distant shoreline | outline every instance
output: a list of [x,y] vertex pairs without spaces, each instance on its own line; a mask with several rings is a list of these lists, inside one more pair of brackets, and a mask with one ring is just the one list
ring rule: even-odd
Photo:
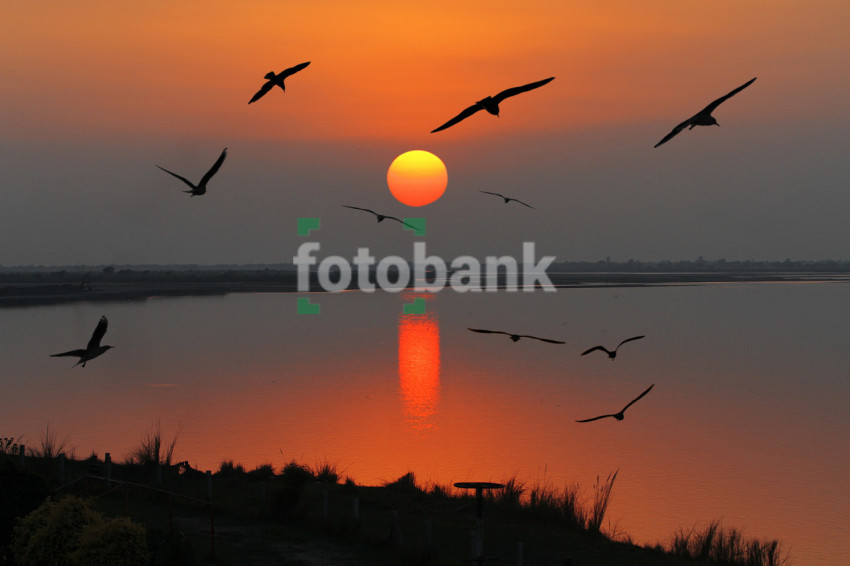
[[[9,278],[0,276],[0,307],[22,307],[88,301],[142,301],[153,297],[223,295],[231,293],[283,293],[298,292],[296,273],[289,271],[264,273],[262,278],[250,275],[222,278],[220,274],[204,277],[204,272],[173,272],[169,274],[170,281],[163,278],[127,277],[125,281],[84,281],[75,283],[65,282],[39,281],[38,276]],[[821,272],[755,272],[712,272],[667,273],[649,272],[554,272],[548,274],[556,288],[627,287],[668,285],[694,285],[719,283],[792,282],[833,282],[850,281],[850,273]],[[311,292],[322,292],[311,276]]]

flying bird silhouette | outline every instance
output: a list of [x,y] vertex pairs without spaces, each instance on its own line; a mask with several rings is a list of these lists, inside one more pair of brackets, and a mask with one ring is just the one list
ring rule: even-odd
[[626,339],[619,343],[615,349],[611,351],[600,345],[591,348],[585,351],[581,355],[583,356],[587,354],[596,350],[600,350],[605,352],[609,357],[612,361],[616,357],[617,351],[623,344],[627,342],[644,338],[646,336],[642,335],[641,336],[637,336]]
[[503,334],[509,336],[512,341],[517,342],[521,338],[528,338],[537,340],[549,343],[558,344],[565,344],[565,342],[543,338],[538,337],[529,335],[525,335],[513,334],[507,332],[482,329],[477,329],[469,328],[467,329],[473,332],[492,334]]
[[79,357],[79,360],[73,367],[80,364],[85,368],[86,362],[104,353],[114,346],[104,345],[102,347],[100,343],[107,330],[108,322],[106,317],[102,315],[85,349],[77,349],[62,353],[51,355],[51,357],[59,357],[70,356]]
[[546,79],[525,85],[504,90],[496,95],[491,97],[490,96],[478,101],[464,110],[459,114],[441,126],[431,131],[433,133],[446,129],[463,120],[483,109],[495,116],[499,117],[499,104],[505,99],[540,87],[552,81],[555,77],[551,77]]
[[754,82],[757,78],[754,78],[744,84],[712,102],[698,113],[677,125],[673,130],[654,146],[656,148],[665,143],[675,136],[687,127],[692,130],[697,125],[704,126],[719,125],[716,120],[711,114],[719,105],[745,88]]
[[346,205],[341,205],[343,206],[352,209],[364,211],[374,214],[377,218],[377,222],[381,222],[386,219],[391,219],[397,221],[410,228],[417,231],[417,227],[411,225],[396,217],[380,214],[370,209],[368,209]]
[[504,203],[506,204],[511,201],[514,201],[528,207],[533,209],[534,207],[518,199],[512,197],[508,197],[504,195],[498,193],[487,191],[478,191],[486,194],[494,195],[500,197],[504,199]]
[[285,86],[284,79],[308,66],[311,63],[308,61],[289,68],[284,70],[278,74],[276,74],[272,71],[269,72],[264,76],[267,80],[260,89],[251,99],[248,104],[250,104],[256,101],[262,97],[275,86],[279,86],[285,93]]
[[624,413],[628,408],[647,394],[654,386],[653,384],[637,397],[627,404],[622,410],[617,413],[613,414],[607,414],[587,419],[579,420],[575,421],[581,423],[593,421],[609,417],[611,417],[616,419],[621,422],[624,418]]
[[205,194],[207,189],[207,184],[213,176],[220,168],[227,154],[227,148],[225,148],[217,160],[213,165],[201,179],[199,183],[195,185],[185,178],[158,165],[156,166],[167,173],[179,179],[188,185],[191,189],[182,192],[190,193],[190,197],[199,196]]

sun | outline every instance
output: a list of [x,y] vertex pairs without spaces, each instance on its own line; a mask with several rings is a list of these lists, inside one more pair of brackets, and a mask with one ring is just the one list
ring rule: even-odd
[[445,191],[447,186],[447,170],[440,158],[429,152],[421,150],[412,150],[399,155],[390,165],[387,175],[387,181],[390,192],[398,201],[409,206],[418,207],[427,205],[439,199]]

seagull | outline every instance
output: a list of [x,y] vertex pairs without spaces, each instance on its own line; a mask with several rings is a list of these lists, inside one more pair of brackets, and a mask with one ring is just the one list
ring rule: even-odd
[[410,228],[417,231],[417,227],[411,225],[396,217],[380,214],[370,209],[368,209],[346,205],[341,205],[351,209],[362,210],[374,214],[377,218],[377,222],[381,222],[386,219],[391,219],[397,221]]
[[516,342],[522,338],[528,338],[537,340],[549,343],[558,344],[565,344],[565,342],[559,341],[528,335],[524,335],[512,334],[507,332],[482,329],[478,329],[468,328],[469,331],[480,333],[499,334],[503,334],[509,336],[512,341]]
[[100,343],[107,330],[108,322],[106,316],[101,316],[100,320],[93,333],[85,349],[78,349],[62,353],[51,355],[53,357],[73,356],[81,358],[73,367],[80,364],[85,368],[86,362],[104,353],[114,346],[104,345],[102,347]]
[[467,118],[482,109],[498,117],[499,115],[499,104],[504,100],[509,97],[538,88],[552,81],[555,77],[551,77],[546,79],[505,90],[492,97],[489,96],[468,107],[459,114],[441,126],[431,131],[433,133],[446,129],[459,122]]
[[624,418],[624,413],[629,407],[647,394],[654,386],[653,384],[637,397],[627,404],[622,410],[617,413],[613,414],[608,414],[582,420],[577,420],[576,422],[584,423],[585,422],[589,422],[609,417],[612,417],[621,422]]
[[157,167],[182,181],[192,188],[183,192],[190,193],[190,197],[199,196],[205,194],[207,189],[206,185],[213,176],[220,168],[227,154],[227,148],[224,149],[218,159],[203,177],[197,185],[195,185],[185,178],[179,175],[157,165]]
[[631,341],[644,338],[646,336],[642,335],[625,339],[621,342],[617,346],[613,351],[611,351],[600,345],[589,349],[585,351],[581,354],[583,356],[587,354],[596,350],[600,350],[605,352],[609,357],[612,361],[616,357],[618,348],[625,343]]
[[723,96],[715,100],[695,115],[677,125],[673,130],[654,146],[656,148],[665,143],[675,136],[685,128],[692,129],[698,125],[702,126],[719,125],[716,120],[711,114],[719,105],[745,88],[754,82],[756,78],[754,78]]
[[511,201],[514,201],[533,209],[534,207],[518,199],[506,196],[498,193],[486,191],[478,191],[486,194],[494,195],[500,197],[504,199],[504,203],[506,204]]
[[285,93],[285,88],[284,79],[308,66],[311,63],[308,61],[284,70],[280,73],[276,74],[272,71],[268,72],[264,77],[267,81],[251,99],[248,104],[250,104],[256,101],[262,97],[276,85],[280,87]]

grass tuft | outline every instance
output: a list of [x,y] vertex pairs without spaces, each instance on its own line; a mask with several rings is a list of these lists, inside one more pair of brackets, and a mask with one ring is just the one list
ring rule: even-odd
[[29,450],[32,456],[44,458],[53,458],[57,456],[65,450],[68,444],[68,436],[60,441],[57,438],[55,430],[51,430],[49,421],[45,430],[40,432],[40,447]]
[[687,531],[681,530],[674,535],[667,551],[676,556],[704,561],[730,566],[780,566],[788,564],[790,559],[777,540],[766,541],[746,538],[740,530],[733,528],[724,528],[719,520],[714,520],[699,531],[693,528]]
[[342,476],[342,475],[337,466],[330,463],[326,460],[320,464],[316,465],[313,471],[316,481],[323,483],[338,484]]
[[594,487],[594,497],[587,520],[586,528],[591,532],[600,533],[605,514],[608,506],[613,485],[618,473],[618,469],[613,474],[609,474],[605,481],[601,482],[598,475]]
[[132,449],[128,458],[128,463],[132,464],[151,465],[162,465],[169,466],[172,464],[175,446],[183,425],[179,425],[170,443],[164,445],[161,428],[160,421],[157,421],[156,425],[151,427],[144,437],[139,443],[136,448]]

